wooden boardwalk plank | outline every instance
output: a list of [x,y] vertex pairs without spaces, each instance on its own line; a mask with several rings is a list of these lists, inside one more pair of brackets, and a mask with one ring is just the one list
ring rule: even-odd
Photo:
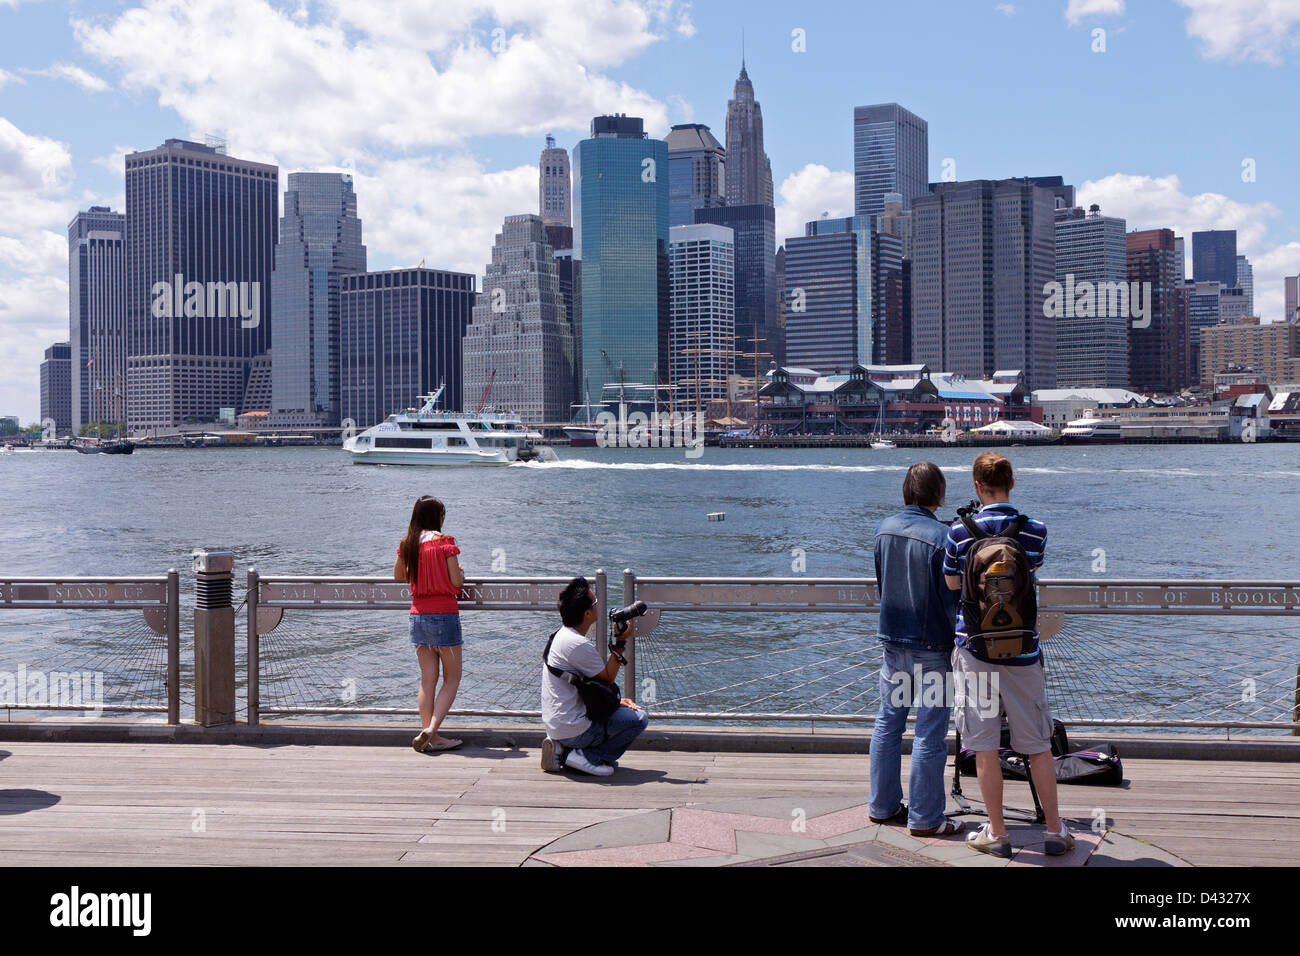
[[[519,865],[533,851],[572,831],[645,810],[754,797],[866,797],[869,763],[866,756],[667,752],[630,752],[620,772],[610,780],[540,773],[536,749],[480,748],[423,757],[403,747],[248,746],[145,743],[6,742],[0,753],[0,865]],[[1300,764],[1203,761],[1125,760],[1126,788],[1061,787],[1062,813],[1086,827],[1099,807],[1115,830],[1150,842],[1193,862],[1236,865],[1291,864],[1300,859]],[[1011,806],[1029,806],[1028,786],[1007,781],[1004,800]],[[191,832],[196,810],[202,810],[206,832]],[[978,784],[965,781],[967,796],[978,798]]]

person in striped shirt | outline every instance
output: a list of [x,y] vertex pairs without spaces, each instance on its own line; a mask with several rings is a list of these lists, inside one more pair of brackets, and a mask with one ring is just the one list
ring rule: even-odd
[[[965,745],[976,752],[977,774],[989,821],[969,836],[967,843],[971,848],[1007,859],[1012,855],[1002,805],[1003,783],[998,751],[1001,740],[1001,713],[1005,713],[1010,729],[1012,750],[1025,755],[1046,817],[1045,854],[1062,855],[1074,847],[1074,839],[1059,817],[1054,761],[1050,741],[1053,730],[1036,627],[1029,649],[1017,657],[994,663],[975,654],[959,609],[952,663],[956,689],[955,722]],[[1000,535],[1021,515],[1008,499],[1015,482],[1011,464],[1006,456],[990,451],[977,456],[973,469],[974,488],[983,507],[971,519],[988,536]],[[967,552],[975,538],[962,521],[953,522],[946,537],[943,570],[948,588],[961,590]],[[1028,518],[1016,537],[1034,572],[1042,565],[1047,531],[1043,522]],[[975,694],[969,692],[982,681],[995,689],[1001,703],[998,712],[981,711]]]

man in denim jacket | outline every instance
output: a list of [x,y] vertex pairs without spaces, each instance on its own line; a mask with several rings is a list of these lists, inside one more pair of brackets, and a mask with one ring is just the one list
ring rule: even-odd
[[[880,705],[870,744],[870,816],[874,823],[907,823],[910,833],[919,837],[962,832],[963,823],[945,818],[946,799],[943,782],[950,703],[948,689],[957,605],[956,596],[944,583],[942,569],[947,526],[934,515],[946,495],[946,483],[940,467],[927,461],[911,465],[903,484],[904,511],[882,521],[875,533],[874,562],[880,595],[879,638],[884,648],[880,680]],[[910,708],[917,709],[909,785],[910,807],[902,804],[901,773],[901,741]]]

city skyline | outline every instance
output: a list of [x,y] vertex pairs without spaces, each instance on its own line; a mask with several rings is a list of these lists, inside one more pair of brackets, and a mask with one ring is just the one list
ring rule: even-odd
[[[846,5],[777,16],[763,6],[626,5],[606,22],[561,4],[549,13],[517,14],[495,35],[497,7],[471,3],[423,42],[436,53],[433,74],[411,80],[422,96],[389,90],[383,79],[388,61],[365,60],[349,26],[407,56],[412,50],[400,35],[427,14],[407,10],[387,25],[305,8],[299,20],[252,0],[234,4],[224,25],[210,6],[77,7],[53,3],[0,7],[8,27],[0,46],[0,183],[5,205],[0,249],[0,411],[35,418],[39,356],[67,336],[66,239],[52,243],[75,213],[96,204],[124,208],[121,157],[170,137],[195,138],[213,130],[227,137],[232,155],[273,163],[286,173],[343,170],[356,176],[375,268],[410,266],[422,258],[441,268],[478,272],[502,216],[533,209],[537,199],[537,150],[548,131],[571,150],[592,115],[620,110],[645,116],[648,134],[661,139],[673,123],[703,122],[719,133],[740,61],[739,24],[749,21],[744,61],[763,105],[766,151],[772,161],[779,245],[819,215],[852,213],[852,113],[855,106],[897,101],[928,121],[931,181],[940,180],[952,159],[957,179],[998,178],[1052,169],[1079,186],[1079,204],[1097,203],[1135,229],[1168,227],[1189,240],[1193,231],[1234,228],[1254,270],[1255,311],[1267,322],[1282,318],[1282,276],[1300,272],[1297,197],[1282,178],[1299,133],[1280,122],[1300,17],[1220,24],[1194,0],[1153,11],[1121,3],[1055,3],[1006,13],[973,5],[935,4],[943,19],[935,53],[946,56],[944,70],[917,68],[905,49],[878,49],[868,70],[847,63],[848,26],[866,15]],[[256,102],[240,75],[239,30],[276,28],[267,41],[285,49],[288,75]],[[997,110],[996,97],[1015,83],[981,73],[978,88],[950,90],[951,76],[1009,45],[1024,50],[1036,89],[1017,88],[1018,110]],[[1208,111],[1230,102],[1242,132],[1205,148],[1188,124],[1166,124],[1158,137],[1144,133],[1160,106],[1191,99]],[[1066,143],[1033,107],[1067,91],[1082,118],[1105,108],[1114,135]],[[516,76],[522,55],[540,50],[552,61],[575,58],[589,68],[585,79],[521,87]],[[309,64],[326,53],[345,59],[358,78],[353,92],[306,91]],[[190,78],[179,65],[154,64],[147,25],[177,41],[179,64],[188,50],[212,70]],[[476,69],[486,79],[480,99],[459,106],[434,95],[438,83]],[[329,95],[342,98],[314,139],[298,127],[296,101],[329,111]],[[1150,64],[1163,65],[1171,79],[1149,83],[1135,104],[1127,84]],[[429,121],[404,133],[399,99],[415,101]],[[599,55],[585,52],[597,37],[563,38],[576,21],[608,41]],[[393,123],[369,124],[356,103],[392,112]],[[906,19],[888,10],[872,14],[885,29]],[[1091,51],[1097,27],[1108,31],[1105,53]]]

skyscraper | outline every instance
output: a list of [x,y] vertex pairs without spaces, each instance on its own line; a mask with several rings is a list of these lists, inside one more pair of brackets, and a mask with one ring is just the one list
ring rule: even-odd
[[[1128,383],[1128,327],[1131,309],[1127,288],[1126,220],[1102,215],[1094,203],[1086,213],[1081,207],[1057,210],[1055,224],[1055,279],[1062,287],[1062,307],[1056,310],[1056,387],[1126,387]],[[1125,292],[1118,294],[1121,284]]]
[[1056,198],[1052,190],[1021,179],[937,183],[930,193],[913,201],[912,324],[912,361],[977,378],[990,378],[995,371],[1016,370],[1023,372],[1029,389],[1055,387],[1055,321],[1043,313],[1048,287],[1055,274],[1054,207]]
[[1236,260],[1237,256],[1236,242],[1237,235],[1235,230],[1207,230],[1193,233],[1193,280],[1199,282],[1219,282],[1230,288],[1236,284],[1237,270]]
[[123,240],[125,216],[105,206],[92,206],[87,212],[79,212],[68,226],[69,262],[70,429],[77,434],[85,424],[102,421],[119,422],[125,415],[125,306]]
[[251,358],[265,353],[271,346],[271,286],[278,221],[278,168],[228,156],[221,148],[170,138],[162,146],[126,156],[125,260],[126,264],[126,376],[127,416],[132,427],[172,427],[188,422],[213,422],[223,407],[241,411]]
[[366,248],[362,243],[362,224],[357,213],[357,200],[350,174],[304,173],[289,174],[272,281],[273,341],[271,424],[330,427],[339,424],[339,279],[343,274],[366,271]]
[[734,234],[730,228],[709,224],[673,226],[670,230],[671,350],[672,384],[678,386],[677,401],[706,414],[708,401],[725,399],[728,394],[729,379],[734,367],[732,352],[735,331],[734,312]]
[[475,276],[468,274],[419,268],[342,275],[341,280],[340,313],[340,417],[352,420],[360,430],[382,421],[388,414],[413,406],[421,394],[428,394],[445,384],[440,406],[452,410],[463,410],[462,342],[475,299]]
[[694,224],[694,209],[711,208],[725,205],[725,150],[713,136],[707,126],[700,124],[683,124],[672,127],[666,139],[669,159],[669,227]]
[[1300,309],[1300,275],[1284,277],[1284,320],[1289,321],[1300,317],[1297,313],[1297,309]]
[[517,412],[527,424],[568,421],[573,390],[574,337],[570,328],[558,263],[546,238],[542,219],[534,215],[508,215],[496,239],[469,327],[463,338],[465,410],[473,411],[490,386],[489,403]]
[[554,137],[548,134],[546,138],[546,147],[542,152],[539,164],[539,212],[545,225],[572,226],[571,202],[572,188],[569,156],[566,149],[556,147]]
[[755,100],[753,87],[742,59],[742,68],[734,86],[732,99],[728,102],[726,118],[726,205],[737,206],[754,204],[771,205],[775,202],[770,160],[764,150],[763,123],[760,104]]
[[580,300],[584,389],[599,397],[602,384],[619,381],[621,367],[625,382],[653,385],[667,381],[669,373],[668,212],[668,152],[666,142],[646,138],[641,118],[613,115],[593,118],[590,138],[580,141],[574,152],[574,233],[575,255],[581,262]]
[[72,367],[70,344],[65,342],[55,344],[45,350],[45,359],[40,366],[40,412],[42,428],[52,421],[55,434],[63,435],[72,430]]
[[846,373],[856,364],[870,364],[869,323],[861,320],[859,295],[869,282],[859,283],[859,240],[852,230],[844,229],[819,233],[810,222],[805,236],[788,238],[785,242],[785,286],[783,300],[785,312],[786,364],[793,367],[810,368],[823,373]]
[[734,367],[739,374],[748,379],[766,373],[769,363],[768,353],[779,364],[784,364],[784,342],[778,318],[778,302],[780,295],[776,280],[775,212],[771,204],[702,208],[695,211],[695,223],[721,225],[732,229],[735,245],[735,319],[737,356]]
[[1129,326],[1129,387],[1135,390],[1168,393],[1177,392],[1191,384],[1190,344],[1187,332],[1186,298],[1182,290],[1180,258],[1182,253],[1173,231],[1168,228],[1129,232],[1126,237],[1127,277],[1131,283],[1150,284],[1150,314],[1144,327]]
[[854,107],[854,215],[876,216],[883,212],[886,193],[900,193],[903,210],[910,209],[912,201],[928,192],[928,123],[896,103]]
[[1245,305],[1246,313],[1249,317],[1255,315],[1253,299],[1253,268],[1246,256],[1238,254],[1236,258],[1236,286],[1241,288],[1246,301]]

